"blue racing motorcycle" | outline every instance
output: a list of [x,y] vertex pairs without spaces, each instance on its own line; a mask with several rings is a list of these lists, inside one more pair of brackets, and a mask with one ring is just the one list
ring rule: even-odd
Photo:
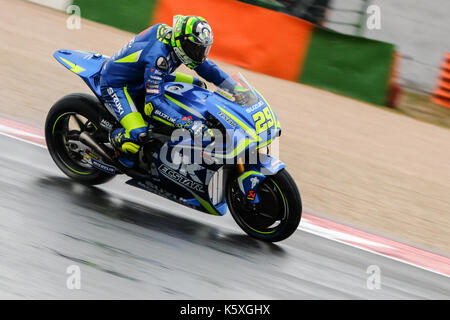
[[[165,84],[165,100],[183,115],[209,128],[200,140],[181,129],[162,124],[166,120],[151,122],[147,117],[149,139],[142,147],[132,168],[124,167],[118,160],[119,153],[110,142],[110,132],[121,126],[109,108],[102,102],[99,84],[100,70],[109,57],[96,53],[68,50],[57,50],[54,55],[58,62],[81,77],[95,95],[79,93],[70,94],[58,100],[48,112],[45,127],[45,136],[49,152],[57,166],[69,177],[83,184],[94,185],[109,181],[117,174],[125,174],[131,178],[127,184],[143,189],[203,212],[221,216],[229,210],[237,223],[246,233],[255,238],[272,242],[283,240],[295,232],[300,222],[302,210],[301,198],[295,182],[285,168],[285,164],[270,155],[270,148],[281,133],[281,125],[275,113],[261,94],[257,91],[239,74],[235,78],[244,90],[237,95],[218,89],[214,93],[195,85],[179,82],[169,82]],[[144,115],[144,96],[135,104]]]

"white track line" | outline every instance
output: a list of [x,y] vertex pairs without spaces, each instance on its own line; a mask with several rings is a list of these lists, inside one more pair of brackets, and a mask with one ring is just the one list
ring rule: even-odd
[[6,136],[20,141],[23,142],[34,145],[35,146],[42,148],[47,149],[47,146],[45,145],[39,144],[35,142],[24,139],[10,134],[4,132],[0,132],[0,135]]
[[[380,256],[418,268],[430,272],[449,278],[450,278],[450,275],[419,265],[402,259],[381,253],[376,251],[347,242],[331,236],[332,230],[331,231],[322,227],[320,231],[314,231],[316,228],[316,226],[308,223],[308,222],[304,223],[303,218],[301,224],[303,225],[298,228],[301,230],[318,236],[324,238],[355,248],[374,254]],[[309,226],[313,226],[313,229],[309,228]],[[381,244],[377,244],[381,246],[386,246]]]

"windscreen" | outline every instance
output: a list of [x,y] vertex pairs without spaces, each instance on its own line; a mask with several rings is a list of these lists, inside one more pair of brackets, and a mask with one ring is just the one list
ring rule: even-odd
[[256,104],[259,100],[259,98],[252,86],[248,82],[241,73],[236,74],[231,77],[236,81],[236,85],[234,91],[230,92],[226,90],[218,88],[217,92],[228,99],[242,106],[247,107]]

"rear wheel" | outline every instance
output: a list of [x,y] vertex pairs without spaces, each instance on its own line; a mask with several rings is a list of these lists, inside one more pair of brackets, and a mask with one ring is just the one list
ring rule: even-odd
[[228,185],[227,190],[227,200],[230,211],[234,219],[237,223],[246,233],[255,238],[266,241],[274,242],[284,240],[295,232],[300,222],[302,210],[301,198],[295,182],[287,171],[284,169],[272,176],[268,176],[260,185],[259,190],[260,203],[256,204],[249,203],[244,196],[238,186],[237,178],[233,179]]
[[108,132],[100,126],[100,117],[93,108],[91,104],[87,104],[86,97],[75,95],[70,95],[61,99],[52,106],[47,116],[45,127],[45,133],[46,141],[49,152],[57,166],[69,177],[83,184],[94,185],[103,183],[108,181],[114,177],[114,175],[100,170],[92,166],[90,159],[102,160],[92,150],[80,141],[79,137],[81,132],[85,132],[98,142],[107,142]]

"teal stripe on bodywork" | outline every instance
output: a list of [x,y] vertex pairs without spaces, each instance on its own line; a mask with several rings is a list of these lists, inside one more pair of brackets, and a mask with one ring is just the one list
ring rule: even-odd
[[223,108],[217,105],[216,105],[219,109],[232,119],[242,127],[255,141],[259,141],[261,140],[254,130],[249,127],[243,122],[239,119]]
[[196,110],[195,109],[188,106],[176,100],[168,95],[165,95],[166,98],[180,107],[185,110],[192,114],[201,119],[204,119],[203,115],[201,114]]

